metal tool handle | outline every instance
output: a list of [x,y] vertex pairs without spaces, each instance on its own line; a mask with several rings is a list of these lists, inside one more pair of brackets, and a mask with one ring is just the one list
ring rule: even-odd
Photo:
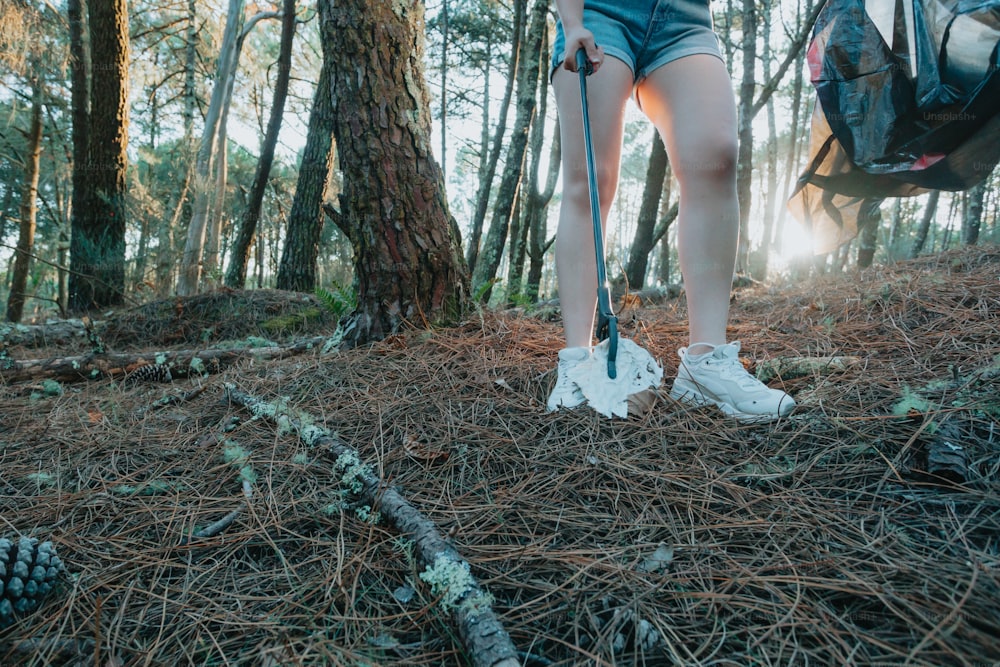
[[610,289],[606,274],[603,234],[596,170],[589,118],[589,110],[586,86],[586,78],[593,70],[583,47],[576,52],[576,63],[580,80],[582,115],[592,217],[597,271],[597,296],[598,306],[596,336],[599,341],[609,340],[608,351],[608,376],[612,379],[616,378],[616,360],[618,344],[617,319],[612,309]]

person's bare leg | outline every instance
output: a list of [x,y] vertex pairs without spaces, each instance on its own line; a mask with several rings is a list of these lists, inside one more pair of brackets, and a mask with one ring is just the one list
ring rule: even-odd
[[[596,263],[578,75],[561,68],[553,75],[553,85],[559,110],[559,121],[561,136],[563,192],[555,250],[560,302],[567,347],[588,347],[592,341],[597,290]],[[589,116],[597,170],[602,219],[605,224],[617,185],[624,121],[624,107],[633,87],[633,75],[626,64],[609,56],[597,72],[587,79]]]
[[[643,111],[652,120],[664,139],[672,169],[680,185],[678,248],[689,313],[689,343],[726,344],[726,330],[739,227],[739,210],[736,189],[737,124],[735,103],[728,71],[722,61],[712,55],[692,55],[657,68],[638,86],[637,97]],[[709,349],[690,349],[693,355]]]

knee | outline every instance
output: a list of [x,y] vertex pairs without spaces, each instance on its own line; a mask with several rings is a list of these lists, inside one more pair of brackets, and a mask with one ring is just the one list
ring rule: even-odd
[[735,184],[738,145],[735,137],[713,136],[692,143],[691,148],[683,152],[677,163],[671,166],[682,188],[686,185],[695,186],[702,184],[713,187],[726,184]]
[[[590,187],[586,161],[582,160],[563,164],[563,176],[564,184],[563,193],[564,201],[568,200],[575,202],[581,207],[589,208]],[[618,171],[617,166],[607,166],[599,164],[596,169],[599,196],[602,207],[608,207],[615,196],[618,182]]]

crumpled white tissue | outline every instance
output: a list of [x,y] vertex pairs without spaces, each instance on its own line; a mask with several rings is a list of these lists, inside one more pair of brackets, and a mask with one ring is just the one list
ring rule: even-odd
[[629,339],[619,338],[616,359],[616,379],[609,378],[607,365],[609,341],[605,340],[593,348],[593,352],[589,358],[568,369],[567,377],[578,385],[589,406],[609,419],[613,416],[624,418],[628,417],[628,396],[650,389],[657,389],[662,382],[663,370],[649,352]]

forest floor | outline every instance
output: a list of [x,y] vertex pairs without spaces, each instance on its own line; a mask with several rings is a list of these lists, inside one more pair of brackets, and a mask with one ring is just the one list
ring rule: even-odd
[[[842,359],[804,370],[788,366],[769,382],[793,394],[799,406],[791,417],[766,425],[738,424],[712,409],[689,409],[661,396],[647,415],[612,422],[587,409],[547,414],[544,407],[562,331],[556,318],[513,312],[475,314],[458,327],[401,334],[364,349],[324,353],[318,348],[283,359],[246,358],[215,374],[176,376],[171,384],[120,380],[1,383],[0,538],[22,534],[52,541],[69,574],[37,610],[0,631],[0,665],[465,665],[469,658],[403,539],[363,507],[346,506],[332,464],[297,437],[227,401],[223,382],[270,402],[280,397],[337,435],[448,535],[485,590],[526,665],[957,665],[1000,666],[1000,247],[982,247],[778,287],[752,287],[735,292],[730,335],[756,363],[814,357]],[[103,334],[113,352],[173,350],[260,335],[275,311],[227,313],[227,295],[198,320],[186,302],[120,314],[118,334]],[[639,307],[623,318],[625,333],[662,360],[668,388],[686,335],[684,298]],[[928,472],[942,433],[960,450],[963,478]],[[38,349],[10,348],[14,359],[80,354],[80,341]],[[281,333],[286,339],[332,333],[332,323],[300,315],[303,325]],[[210,538],[190,537],[227,515],[236,520]]]

